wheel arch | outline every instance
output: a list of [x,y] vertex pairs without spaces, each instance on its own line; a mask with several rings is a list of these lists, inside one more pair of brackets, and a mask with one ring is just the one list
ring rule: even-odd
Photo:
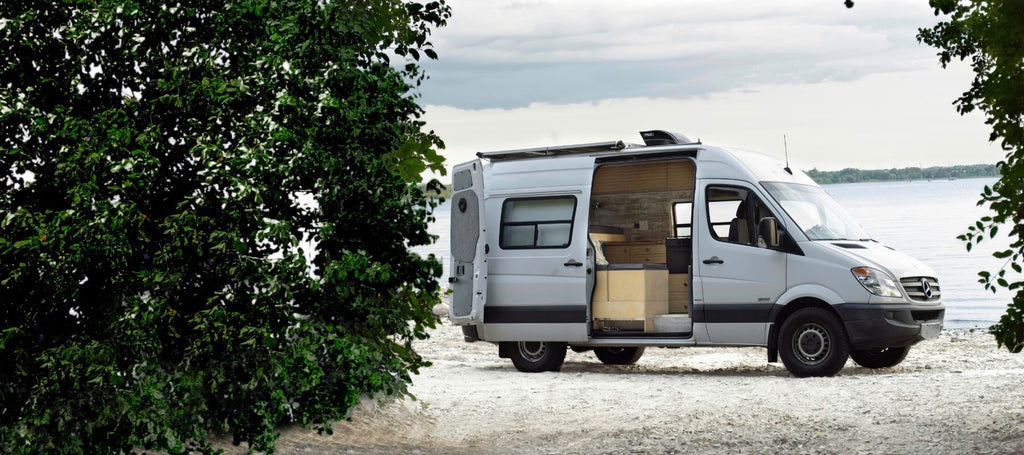
[[841,316],[831,304],[817,297],[801,297],[782,305],[776,305],[773,309],[773,313],[769,319],[772,323],[769,330],[767,343],[768,347],[768,362],[773,363],[778,362],[778,333],[779,329],[788,317],[800,310],[806,308],[820,308],[830,312],[840,321],[840,326],[843,327],[844,335],[848,338]]

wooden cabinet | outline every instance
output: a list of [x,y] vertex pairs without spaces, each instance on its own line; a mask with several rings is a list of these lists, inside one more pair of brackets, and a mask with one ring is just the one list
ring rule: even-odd
[[662,264],[666,263],[666,250],[663,242],[635,242],[631,243],[609,242],[604,243],[604,254],[610,264]]
[[637,243],[630,246],[630,262],[644,264],[662,264],[666,263],[666,255],[664,243],[656,243],[647,242],[643,243]]
[[668,278],[669,293],[668,297],[669,301],[669,313],[678,314],[682,314],[689,313],[689,300],[690,296],[689,287],[689,274],[670,274]]
[[653,316],[668,313],[668,274],[667,269],[654,270],[650,269],[639,269],[635,270],[597,270],[593,299],[592,313],[596,329],[602,329],[608,321],[643,321],[644,331],[653,331]]
[[631,263],[631,249],[629,244],[606,242],[604,245],[604,253],[605,257],[610,264],[620,264]]

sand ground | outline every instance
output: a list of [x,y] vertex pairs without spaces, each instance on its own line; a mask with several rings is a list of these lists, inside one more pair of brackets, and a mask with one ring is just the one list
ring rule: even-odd
[[411,390],[419,399],[388,403],[368,402],[353,412],[352,421],[338,423],[331,437],[300,428],[285,429],[278,443],[278,453],[563,454],[699,453],[704,454],[762,453],[919,453],[923,454],[1024,453],[1024,355],[997,349],[992,337],[981,330],[944,331],[939,338],[916,345],[903,363],[891,369],[869,370],[850,362],[836,377],[799,379],[790,375],[781,364],[768,364],[762,348],[711,348],[649,349],[635,366],[603,366],[592,353],[569,352],[561,372],[530,374],[516,372],[509,360],[498,358],[496,346],[488,343],[465,343],[457,326],[438,326],[431,339],[417,343],[418,351],[435,364],[416,377]]

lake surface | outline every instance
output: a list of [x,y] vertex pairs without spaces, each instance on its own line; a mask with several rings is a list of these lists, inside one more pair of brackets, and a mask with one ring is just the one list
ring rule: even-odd
[[1008,248],[1009,241],[1003,234],[994,242],[986,240],[967,252],[963,243],[955,237],[966,232],[968,226],[989,213],[987,209],[976,205],[984,186],[996,183],[996,178],[955,180],[822,185],[861,225],[874,238],[884,244],[913,256],[935,269],[939,279],[946,309],[945,327],[985,327],[998,322],[1012,296],[1004,290],[995,294],[985,290],[978,281],[978,272],[982,270],[996,271],[1005,261],[991,257],[991,252]]
[[[985,241],[968,253],[956,236],[966,232],[967,227],[986,214],[987,209],[975,206],[984,186],[994,184],[995,178],[954,180],[841,184],[823,186],[861,225],[877,241],[915,257],[935,269],[938,276],[946,309],[945,328],[986,327],[997,322],[1011,297],[1005,290],[995,294],[982,288],[976,273],[984,269],[994,271],[1004,264],[990,255],[993,251],[1006,248],[1009,242],[1004,236],[995,242]],[[442,260],[445,280],[448,275],[450,243],[450,203],[446,202],[435,210],[436,221],[430,226],[430,232],[439,236],[437,244],[413,249],[421,254],[434,254]]]

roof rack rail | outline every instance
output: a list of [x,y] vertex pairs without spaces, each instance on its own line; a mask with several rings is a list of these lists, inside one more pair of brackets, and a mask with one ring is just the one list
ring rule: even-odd
[[494,160],[503,159],[530,158],[546,156],[603,152],[615,151],[624,149],[628,147],[622,140],[617,141],[612,141],[582,144],[522,149],[504,151],[484,152],[478,152],[476,157]]

